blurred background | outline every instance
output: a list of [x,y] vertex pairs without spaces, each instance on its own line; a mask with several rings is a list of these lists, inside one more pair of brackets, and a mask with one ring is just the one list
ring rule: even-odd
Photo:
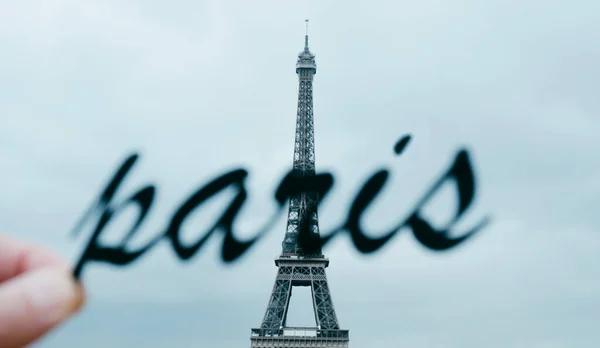
[[[360,255],[344,234],[324,249],[331,262],[327,276],[341,327],[350,330],[351,347],[469,348],[474,347],[592,347],[600,338],[595,324],[600,321],[600,182],[599,173],[600,125],[600,1],[479,0],[465,1],[217,1],[20,0],[0,2],[0,231],[45,245],[75,263],[91,231],[74,238],[68,234],[127,154],[137,151],[142,156],[117,195],[119,200],[149,182],[159,186],[155,205],[132,246],[141,245],[164,229],[174,211],[193,190],[227,170],[243,166],[251,172],[246,185],[251,195],[235,224],[239,237],[249,237],[271,217],[274,209],[273,193],[292,161],[298,84],[294,65],[304,43],[304,18],[310,18],[310,46],[318,65],[313,87],[317,170],[333,172],[336,185],[320,210],[320,227],[324,235],[342,222],[359,187],[377,168],[390,168],[392,180],[365,216],[363,226],[375,236],[397,223],[447,167],[460,146],[469,148],[477,177],[477,201],[460,226],[465,230],[488,214],[493,222],[473,239],[446,253],[427,251],[405,230],[374,255]],[[222,238],[216,235],[191,261],[181,263],[165,242],[127,268],[91,263],[82,276],[90,296],[82,314],[36,345],[41,348],[68,347],[249,347],[250,328],[260,326],[275,277],[274,258],[279,254],[285,228],[285,213],[270,233],[236,263],[224,266],[219,258]],[[195,212],[182,229],[185,241],[195,241],[228,203],[234,192],[225,192]],[[441,225],[448,221],[456,208],[455,189],[449,185],[427,209],[427,215]],[[310,290],[294,291],[288,325],[311,326]],[[119,240],[138,213],[131,208],[115,220],[101,237],[107,244]],[[393,155],[394,143],[407,132],[414,136],[402,157]]]

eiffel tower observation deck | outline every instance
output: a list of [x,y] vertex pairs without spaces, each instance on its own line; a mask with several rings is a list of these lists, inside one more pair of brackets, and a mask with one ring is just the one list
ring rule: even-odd
[[[255,348],[312,347],[316,348],[327,347],[349,347],[349,331],[340,329],[329,289],[325,270],[329,264],[329,260],[322,254],[319,239],[319,232],[317,208],[318,196],[315,192],[301,192],[290,198],[287,226],[280,256],[275,261],[278,271],[266,311],[260,328],[251,330],[251,347]],[[298,101],[293,166],[293,174],[303,177],[315,176],[315,162],[312,84],[316,69],[315,55],[310,52],[308,44],[308,29],[305,36],[304,50],[299,53],[296,68],[299,81]],[[287,327],[286,322],[290,300],[293,288],[300,286],[311,287],[313,305],[316,327]],[[319,242],[306,244],[306,240]]]

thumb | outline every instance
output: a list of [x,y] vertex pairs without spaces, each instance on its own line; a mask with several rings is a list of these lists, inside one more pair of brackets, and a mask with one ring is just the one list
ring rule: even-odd
[[0,284],[0,348],[17,348],[27,346],[58,324],[68,318],[82,306],[84,297],[82,288],[74,279],[68,269],[47,267],[27,272]]

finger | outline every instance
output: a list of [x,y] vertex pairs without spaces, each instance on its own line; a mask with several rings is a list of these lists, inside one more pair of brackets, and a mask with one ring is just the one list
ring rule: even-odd
[[41,247],[0,234],[0,283],[25,272],[42,267],[49,266],[55,266],[68,267],[67,265],[47,250]]
[[84,301],[83,289],[74,279],[68,269],[60,267],[45,267],[24,273],[5,282],[0,287],[0,344],[2,348],[18,348],[27,346],[61,322],[65,320],[80,309]]

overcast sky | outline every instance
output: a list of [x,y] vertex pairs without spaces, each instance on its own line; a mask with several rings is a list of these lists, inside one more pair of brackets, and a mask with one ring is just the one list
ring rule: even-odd
[[[158,185],[157,202],[135,243],[141,243],[163,230],[175,208],[195,189],[219,173],[240,166],[251,171],[247,184],[250,196],[236,224],[239,236],[249,236],[273,214],[273,191],[292,161],[297,95],[296,56],[303,48],[304,18],[310,18],[310,46],[317,60],[314,94],[317,169],[334,172],[337,184],[320,211],[321,230],[327,232],[340,223],[360,184],[378,168],[389,167],[393,180],[367,214],[363,225],[371,231],[384,231],[401,219],[451,161],[460,145],[470,149],[479,185],[475,207],[461,225],[468,227],[489,213],[493,223],[472,240],[447,253],[426,251],[409,233],[400,234],[375,255],[359,255],[344,235],[324,249],[331,262],[327,275],[340,324],[350,331],[351,347],[472,348],[553,348],[594,347],[600,339],[600,216],[600,136],[600,1],[539,0],[303,2],[262,1],[54,0],[4,0],[0,8],[0,231],[44,244],[74,263],[91,231],[73,239],[68,233],[123,159],[135,150],[142,156],[119,193],[121,198],[150,181]],[[286,222],[283,215],[271,232],[235,264],[225,266],[218,260],[221,238],[215,238],[191,261],[182,264],[165,242],[127,269],[91,263],[83,275],[89,294],[87,307],[77,318],[38,344],[39,348],[78,347],[211,347],[226,348],[249,347],[250,329],[261,324],[276,272],[273,260],[280,251]],[[211,205],[197,211],[184,227],[185,240],[193,241],[232,197],[225,192]],[[292,301],[289,325],[311,326],[308,293],[301,288]],[[451,186],[427,212],[442,224],[456,207]],[[133,209],[122,215],[105,233],[104,241],[119,240],[136,215]],[[407,132],[414,137],[402,158],[393,156],[393,143]]]

